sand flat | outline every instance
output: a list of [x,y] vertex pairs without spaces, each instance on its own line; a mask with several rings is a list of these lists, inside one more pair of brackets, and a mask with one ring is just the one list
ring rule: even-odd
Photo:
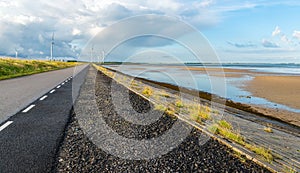
[[273,102],[283,104],[293,108],[300,109],[300,76],[271,76],[267,75],[269,76],[257,76],[246,85],[245,88],[249,91],[255,96],[264,98]]

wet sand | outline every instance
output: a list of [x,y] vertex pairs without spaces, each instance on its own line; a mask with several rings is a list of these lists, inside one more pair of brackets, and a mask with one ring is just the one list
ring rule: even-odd
[[[244,83],[242,88],[247,91],[251,92],[253,96],[263,98],[275,103],[281,104],[296,109],[300,109],[300,76],[290,76],[280,75],[272,73],[262,72],[255,72],[246,69],[210,68],[192,67],[188,67],[187,70],[199,71],[199,73],[208,73],[215,76],[221,76],[225,73],[225,77],[229,77],[240,78],[246,75],[255,77],[251,81]],[[300,113],[297,113],[275,108],[275,109],[264,107],[260,105],[249,105],[253,112],[257,112],[269,117],[275,118],[288,123],[300,127]]]
[[[273,102],[281,104],[286,105],[292,108],[300,109],[300,76],[257,76],[252,80],[245,85],[245,89],[251,92],[254,96],[264,98]],[[260,107],[253,105],[254,109],[268,116],[274,116],[284,121],[295,125],[300,126],[300,113],[295,113],[278,109],[271,109]]]
[[253,80],[248,83],[245,88],[248,90],[255,96],[261,97],[269,100],[273,102],[283,104],[293,108],[300,109],[300,76],[256,76]]

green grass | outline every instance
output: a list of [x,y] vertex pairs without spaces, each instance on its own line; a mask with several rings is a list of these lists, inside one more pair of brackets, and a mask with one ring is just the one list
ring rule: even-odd
[[258,146],[249,144],[245,144],[245,147],[249,149],[257,154],[262,156],[269,162],[273,161],[273,159],[274,159],[272,154],[271,151],[263,147]]
[[271,127],[264,127],[264,131],[269,133],[273,133],[273,131]]
[[147,97],[149,97],[153,95],[153,90],[149,87],[146,86],[146,88],[145,86],[142,92],[143,95]]
[[183,108],[184,106],[183,102],[181,100],[177,100],[175,103],[175,106],[178,108]]
[[219,127],[222,127],[226,129],[232,129],[232,125],[228,122],[225,120],[221,120],[217,123],[221,126]]
[[155,104],[155,105],[154,109],[157,110],[162,111],[162,112],[166,111],[167,108],[163,105],[159,104]]
[[189,114],[192,119],[198,121],[196,122],[200,122],[205,121],[211,119],[210,112],[211,112],[209,107],[200,105],[201,104],[188,104],[186,105],[187,109],[187,112],[189,112]]
[[264,131],[268,133],[273,133],[272,126],[271,124],[267,124],[264,128]]
[[213,133],[216,134],[218,134],[239,144],[250,150],[263,157],[266,161],[271,162],[274,160],[273,154],[272,154],[270,150],[265,148],[261,146],[255,146],[257,145],[247,143],[244,137],[240,134],[234,131],[231,124],[225,120],[221,120],[216,123],[208,127],[208,130]]
[[296,168],[285,166],[284,167],[283,171],[286,173],[296,173],[296,171],[297,173]]
[[44,72],[48,71],[61,69],[74,66],[78,64],[79,63],[71,62],[59,62],[53,61],[33,60],[24,60],[9,58],[0,58],[0,80],[13,78],[28,75]]

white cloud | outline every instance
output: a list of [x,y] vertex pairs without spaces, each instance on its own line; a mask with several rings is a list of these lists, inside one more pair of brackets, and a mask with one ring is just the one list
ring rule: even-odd
[[281,32],[280,28],[278,27],[280,26],[276,26],[275,30],[272,32],[272,36],[276,36],[280,34]]
[[75,28],[73,28],[72,35],[76,36],[74,35],[80,35],[81,33],[81,31],[79,29]]
[[300,40],[300,31],[296,31],[296,29],[293,33],[293,37],[294,37]]
[[281,37],[281,41],[285,42],[286,43],[290,43],[291,42],[287,37],[286,35],[282,35]]
[[212,0],[203,0],[198,3],[199,7],[207,7],[213,4],[215,2]]
[[279,45],[270,41],[266,40],[267,39],[262,39],[262,45],[267,48],[279,48]]
[[[55,32],[55,52],[56,56],[74,56],[80,52],[84,44],[94,35],[107,26],[124,18],[144,14],[159,14],[176,16],[187,21],[199,29],[216,25],[222,20],[223,13],[230,11],[252,8],[262,4],[264,5],[269,2],[265,0],[261,1],[251,1],[227,0],[226,2],[211,0],[192,1],[172,0],[161,0],[157,1],[149,0],[144,1],[134,0],[101,0],[50,0],[33,1],[31,0],[16,0],[12,1],[6,0],[0,0],[0,40],[6,44],[0,44],[0,54],[9,55],[14,55],[14,48],[18,48],[20,56],[40,56],[42,51],[44,56],[49,55],[49,47],[52,33]],[[161,26],[152,26],[158,28]]]

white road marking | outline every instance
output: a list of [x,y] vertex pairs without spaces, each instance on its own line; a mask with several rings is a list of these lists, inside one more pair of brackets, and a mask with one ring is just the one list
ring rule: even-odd
[[59,85],[55,88],[60,88],[62,86],[60,85]]
[[56,89],[54,89],[50,91],[51,94],[56,91],[54,90]]
[[35,105],[31,105],[24,110],[21,112],[25,113],[32,109],[34,106],[35,108]]
[[42,97],[38,100],[42,101],[49,96],[46,95]]
[[12,121],[8,121],[0,127],[0,132],[14,122]]

